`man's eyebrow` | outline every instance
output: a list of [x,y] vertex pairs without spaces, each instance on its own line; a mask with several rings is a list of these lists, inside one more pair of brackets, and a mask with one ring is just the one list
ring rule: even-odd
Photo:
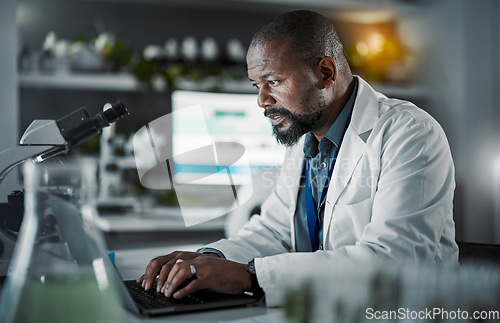
[[[263,79],[268,78],[270,76],[277,75],[278,73],[273,71],[271,72],[269,72],[259,76],[258,78]],[[250,81],[254,81],[253,79],[249,78]]]

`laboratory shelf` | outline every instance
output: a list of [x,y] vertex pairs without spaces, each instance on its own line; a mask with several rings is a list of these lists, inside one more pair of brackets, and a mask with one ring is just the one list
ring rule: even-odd
[[[69,90],[103,90],[132,92],[147,91],[147,86],[139,82],[133,74],[123,73],[90,74],[78,73],[58,73],[56,74],[19,74],[19,86],[25,88],[39,88]],[[230,80],[218,81],[212,77],[208,77],[206,80],[196,81],[180,78],[177,85],[178,89],[197,91],[212,91],[216,89],[221,92],[244,93],[256,93],[249,80]]]
[[20,87],[36,87],[41,88],[64,89],[98,90],[132,91],[139,91],[144,88],[136,79],[132,74],[122,73],[91,74],[79,73],[68,73],[46,74],[36,73],[38,74],[19,74],[18,78]]
[[209,1],[203,0],[85,0],[89,2],[105,2],[125,4],[131,4],[138,3],[142,4],[192,7],[214,9],[214,8],[251,11],[257,12],[268,11],[280,12],[286,10],[295,9],[298,7],[306,9],[323,10],[327,11],[334,9],[338,10],[345,9],[351,10],[384,9],[396,10],[402,12],[411,12],[420,10],[422,2],[427,0],[415,0],[411,1],[405,0],[213,0]]
[[[126,73],[87,74],[67,73],[61,73],[57,74],[19,74],[19,83],[20,87],[30,88],[43,88],[67,90],[103,90],[131,92],[145,91],[146,87],[137,80],[134,75]],[[242,93],[257,93],[248,80],[232,80],[217,84],[213,78],[208,78],[205,80],[195,82],[185,79],[180,80],[178,84],[178,89],[198,91],[212,91],[215,87],[219,91],[223,92]],[[425,88],[417,84],[410,83],[406,84],[394,84],[376,83],[370,82],[374,89],[390,97],[409,99],[423,99],[427,96]]]

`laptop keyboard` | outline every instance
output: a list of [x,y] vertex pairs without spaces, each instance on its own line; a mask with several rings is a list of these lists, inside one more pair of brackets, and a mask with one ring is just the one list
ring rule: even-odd
[[184,305],[201,304],[205,302],[199,299],[192,295],[188,295],[182,299],[168,298],[163,294],[156,292],[156,283],[150,291],[145,291],[140,284],[139,284],[134,280],[128,280],[124,282],[126,286],[133,298],[135,302],[147,309],[163,308],[166,307],[180,305]]

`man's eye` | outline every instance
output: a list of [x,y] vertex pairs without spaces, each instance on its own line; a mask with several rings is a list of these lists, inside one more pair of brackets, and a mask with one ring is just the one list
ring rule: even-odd
[[260,87],[258,84],[254,83],[251,85],[257,89],[261,88]]
[[280,81],[278,80],[271,80],[267,82],[269,83],[268,84],[272,86],[274,86],[278,85]]

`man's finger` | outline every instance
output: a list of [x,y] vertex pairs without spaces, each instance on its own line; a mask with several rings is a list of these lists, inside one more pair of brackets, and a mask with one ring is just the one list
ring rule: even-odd
[[170,298],[182,284],[188,279],[192,276],[188,265],[182,262],[177,262],[172,269],[167,280],[167,287],[165,295]]
[[173,278],[177,275],[178,271],[182,268],[184,260],[180,259],[177,259],[173,265],[168,275],[166,282],[169,286],[171,283]]
[[171,255],[166,255],[168,256],[163,256],[157,257],[151,260],[146,268],[142,284],[142,287],[146,290],[148,290],[152,288],[155,279],[159,273],[163,265],[169,261],[171,257]]
[[174,298],[178,299],[182,298],[199,290],[203,288],[203,282],[198,279],[194,279],[187,285],[183,288],[175,292],[173,295]]
[[181,263],[182,265],[183,260],[179,259],[177,259],[170,270],[168,274],[167,278],[165,282],[166,286],[165,285],[164,293],[167,297],[171,297],[171,293],[168,293],[173,283],[174,279],[178,273],[181,268]]
[[168,276],[172,269],[175,263],[175,261],[174,260],[170,260],[169,262],[164,265],[163,266],[158,276],[157,287],[157,292],[162,292],[162,290],[167,280]]

